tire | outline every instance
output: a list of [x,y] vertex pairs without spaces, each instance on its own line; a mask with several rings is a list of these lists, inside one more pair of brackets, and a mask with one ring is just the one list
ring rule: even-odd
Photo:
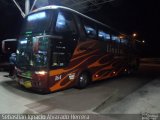
[[89,75],[86,73],[81,73],[78,78],[77,85],[76,84],[77,88],[82,89],[87,87],[89,83],[90,79],[89,80]]

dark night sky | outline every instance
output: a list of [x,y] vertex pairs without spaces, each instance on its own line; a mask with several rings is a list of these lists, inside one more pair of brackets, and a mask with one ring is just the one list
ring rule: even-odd
[[[158,29],[160,25],[160,21],[159,16],[160,7],[158,1],[159,0],[114,0],[117,2],[109,3],[105,4],[100,10],[87,13],[87,15],[88,15],[102,22],[114,27],[121,31],[126,33],[131,34],[135,31],[138,35],[138,39],[141,40],[146,40],[146,45],[144,46],[145,50],[144,51],[148,54],[156,55],[156,54],[160,56],[159,50],[160,51],[159,43],[160,43],[159,35],[160,30]],[[12,6],[5,6],[2,4],[0,4],[0,15],[1,13],[0,22],[0,40],[17,37],[19,33],[21,25],[23,20],[19,12],[16,7]]]
[[99,11],[95,11],[95,13],[90,13],[91,16],[103,22],[105,22],[121,31],[131,34],[135,32],[138,34],[138,39],[141,40],[145,40],[146,42],[145,46],[142,46],[145,48],[144,51],[146,54],[151,55],[156,55],[160,56],[160,53],[157,51],[160,51],[159,42],[159,35],[160,30],[158,29],[160,26],[160,21],[159,17],[160,13],[160,7],[158,1],[154,0],[150,1],[151,0],[120,0],[120,1],[114,4],[107,4]]

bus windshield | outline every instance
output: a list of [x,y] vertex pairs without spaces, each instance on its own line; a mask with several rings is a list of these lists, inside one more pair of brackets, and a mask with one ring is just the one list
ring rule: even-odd
[[38,38],[34,37],[31,39],[25,38],[21,38],[19,39],[19,43],[17,51],[17,63],[21,63],[16,65],[20,66],[18,65],[25,67],[29,66],[40,67],[45,67],[47,64],[47,57],[48,43],[48,39],[44,37]]
[[55,16],[55,12],[53,11],[48,10],[46,11],[42,11],[31,14],[25,18],[25,20],[22,30],[22,34],[29,33],[40,33],[47,32],[51,32],[52,27],[53,29],[52,23],[54,23]]

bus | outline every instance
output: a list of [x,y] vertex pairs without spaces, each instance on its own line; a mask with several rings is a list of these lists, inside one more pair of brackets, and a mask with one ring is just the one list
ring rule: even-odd
[[88,84],[93,81],[97,81],[106,79],[111,78],[130,71],[138,65],[137,60],[136,54],[134,54],[134,47],[133,43],[130,39],[130,37],[117,31],[106,25],[85,15],[78,12],[69,8],[61,6],[44,6],[46,7],[39,8],[35,10],[25,17],[24,24],[18,41],[18,45],[16,53],[17,55],[16,61],[17,63],[15,68],[16,72],[16,81],[21,85],[29,89],[32,89],[41,92],[52,92],[72,87],[77,87],[81,89],[87,87]]
[[8,53],[12,53],[16,51],[17,43],[17,39],[4,39],[6,40],[2,40],[2,52],[8,54]]
[[0,70],[7,71],[9,70],[10,62],[9,64],[9,59],[11,55],[11,54],[16,52],[17,43],[17,39],[13,38],[14,39],[8,39],[2,40],[2,42],[0,44],[1,45],[0,52]]

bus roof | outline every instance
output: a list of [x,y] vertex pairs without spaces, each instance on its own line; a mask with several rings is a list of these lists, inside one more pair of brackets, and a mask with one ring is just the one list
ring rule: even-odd
[[117,32],[119,31],[115,29],[99,21],[85,15],[77,11],[67,7],[54,5],[50,5],[48,6],[47,6],[36,9],[29,14],[31,14],[35,12],[42,11],[40,10],[53,9],[63,9],[68,10],[72,12],[76,13],[90,20],[103,26],[108,28],[113,31],[120,34],[127,36],[126,34],[119,32]]

